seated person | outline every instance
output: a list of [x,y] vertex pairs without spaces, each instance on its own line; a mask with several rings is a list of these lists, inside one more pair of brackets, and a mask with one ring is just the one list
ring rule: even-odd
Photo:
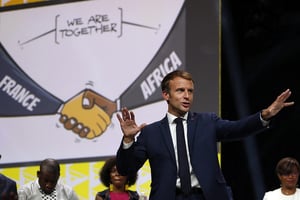
[[60,167],[58,162],[54,159],[49,158],[44,160],[40,163],[40,169],[37,173],[37,179],[30,182],[20,187],[18,191],[19,200],[42,200],[46,199],[53,200],[79,200],[78,196],[73,189],[69,186],[62,183],[58,181],[60,176]]
[[0,199],[3,200],[16,200],[18,199],[17,190],[16,182],[8,177],[0,173]]
[[136,191],[128,190],[127,188],[135,184],[137,179],[137,173],[129,176],[121,176],[118,172],[116,166],[116,159],[117,158],[113,157],[106,161],[99,173],[100,181],[109,189],[106,189],[97,193],[96,196],[95,200],[137,200],[139,199],[139,195]]
[[300,169],[300,166],[298,162],[295,158],[287,157],[281,159],[278,163],[276,167],[276,173],[278,178],[280,182],[281,187],[271,191],[265,193],[263,200],[281,200],[285,199],[300,200],[300,190],[298,187],[297,189]]

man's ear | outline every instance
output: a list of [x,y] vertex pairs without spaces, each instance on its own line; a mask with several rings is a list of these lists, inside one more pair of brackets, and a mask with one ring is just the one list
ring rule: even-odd
[[162,94],[163,99],[167,101],[169,100],[169,93],[165,91],[163,91]]

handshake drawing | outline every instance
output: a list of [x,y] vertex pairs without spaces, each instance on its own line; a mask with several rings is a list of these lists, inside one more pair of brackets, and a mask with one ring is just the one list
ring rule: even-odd
[[117,111],[117,105],[116,103],[89,89],[85,89],[77,95],[66,102],[63,106],[60,113],[60,117],[59,121],[64,125],[65,129],[71,130],[78,135],[83,138],[92,139],[101,135],[107,128],[110,125],[111,121],[112,114]]

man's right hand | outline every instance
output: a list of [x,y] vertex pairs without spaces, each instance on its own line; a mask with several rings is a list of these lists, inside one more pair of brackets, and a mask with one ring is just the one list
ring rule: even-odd
[[120,123],[121,129],[124,135],[123,140],[125,143],[129,143],[134,141],[134,139],[138,132],[140,132],[142,128],[146,126],[146,124],[144,123],[139,126],[136,124],[135,120],[135,116],[133,112],[132,111],[128,111],[128,110],[126,107],[121,109],[122,116],[118,112],[117,117]]

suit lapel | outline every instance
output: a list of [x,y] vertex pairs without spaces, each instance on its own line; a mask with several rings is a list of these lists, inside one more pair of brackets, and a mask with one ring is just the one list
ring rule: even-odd
[[196,132],[196,125],[197,119],[196,121],[195,116],[194,114],[190,112],[188,115],[187,124],[187,132],[188,142],[189,150],[190,154],[192,152],[191,149],[193,149],[193,144],[195,143],[193,143]]
[[174,146],[173,143],[171,135],[168,121],[167,117],[166,117],[161,120],[161,131],[163,139],[166,145],[168,150],[169,150],[170,155],[173,160],[176,161],[175,154]]

